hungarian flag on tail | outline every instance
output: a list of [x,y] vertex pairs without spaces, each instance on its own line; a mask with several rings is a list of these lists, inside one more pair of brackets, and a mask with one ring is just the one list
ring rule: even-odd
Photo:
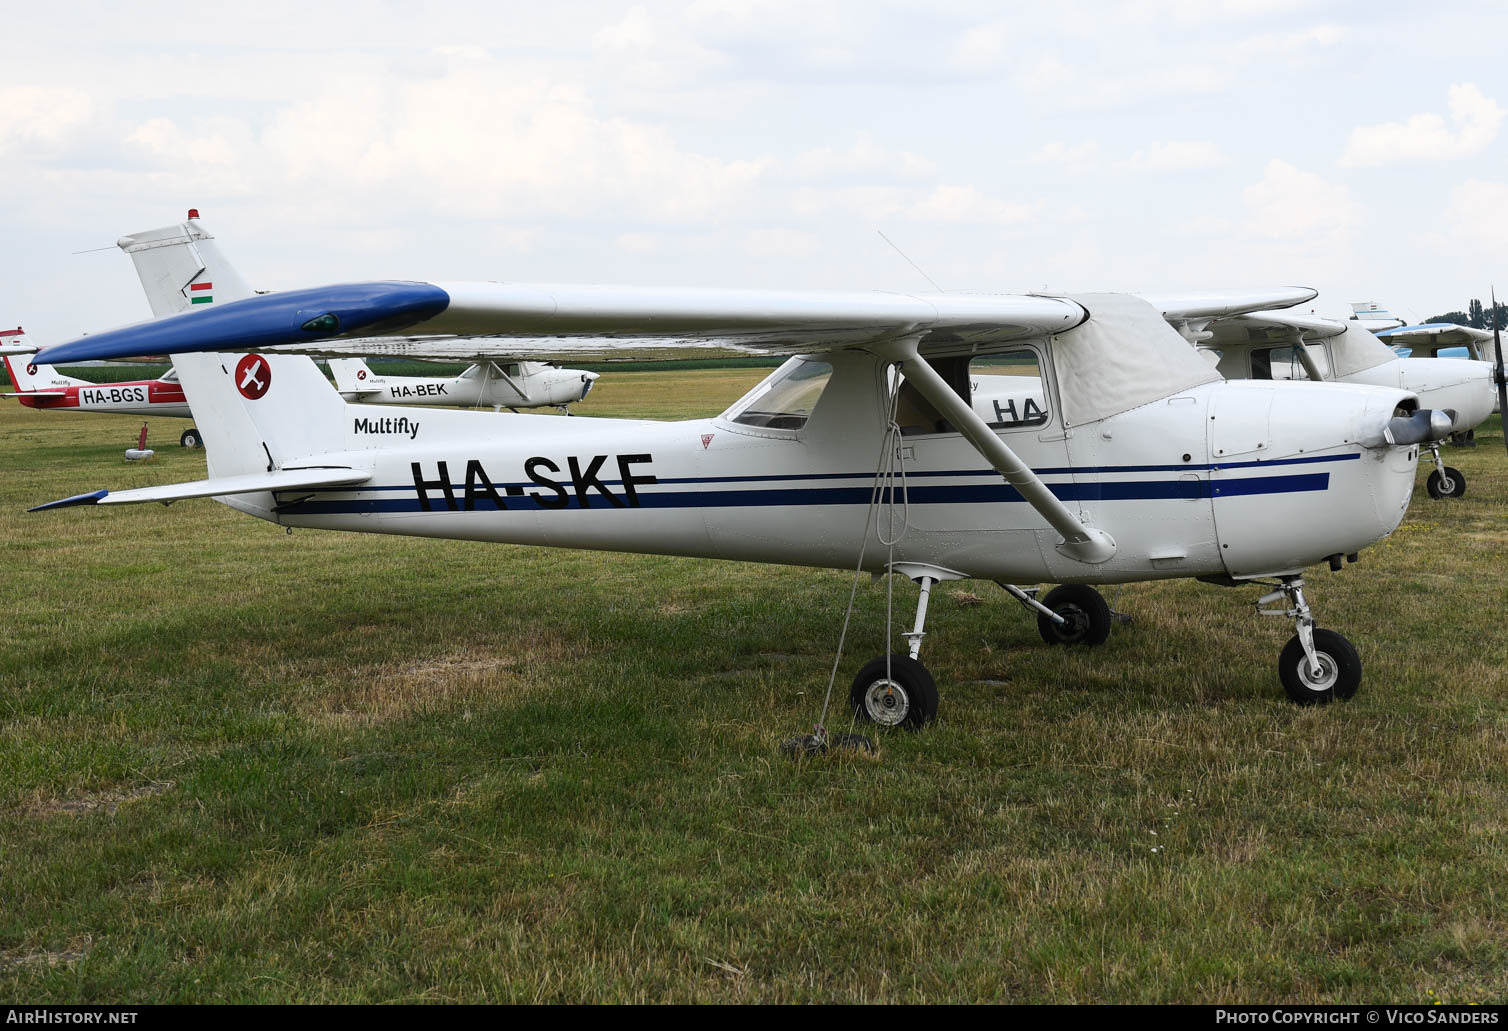
[[209,282],[190,284],[188,297],[192,305],[212,303],[212,294],[213,284]]

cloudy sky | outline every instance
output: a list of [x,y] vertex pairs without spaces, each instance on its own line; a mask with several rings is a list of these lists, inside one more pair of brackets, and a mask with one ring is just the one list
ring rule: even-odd
[[1175,289],[1303,283],[1321,289],[1321,311],[1375,299],[1417,318],[1462,305],[1495,279],[1508,294],[1508,73],[1501,58],[1508,8],[1500,3],[1284,0],[1144,0],[1013,4],[949,0],[670,0],[658,2],[288,4],[269,0],[242,8],[133,2],[11,5],[0,105],[0,324],[23,324],[44,344],[149,316],[127,258],[109,247],[118,235],[170,223],[194,205],[250,283],[272,289],[372,278],[480,279],[928,291],[927,282],[876,234],[881,230],[946,290]]

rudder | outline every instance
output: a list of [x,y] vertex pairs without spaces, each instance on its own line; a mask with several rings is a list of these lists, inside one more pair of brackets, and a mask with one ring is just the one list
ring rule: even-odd
[[221,254],[213,237],[199,222],[197,209],[190,209],[186,222],[121,237],[116,244],[132,259],[154,315],[159,317],[254,296],[254,292]]

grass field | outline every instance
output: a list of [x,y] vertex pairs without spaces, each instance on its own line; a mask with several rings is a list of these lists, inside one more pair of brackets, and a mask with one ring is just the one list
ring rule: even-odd
[[[1257,593],[1174,581],[1109,592],[1136,621],[1093,652],[1046,648],[1026,613],[991,584],[946,585],[935,595],[924,657],[944,690],[940,724],[922,733],[883,736],[879,755],[792,762],[777,755],[780,740],[808,730],[820,706],[850,580],[847,573],[278,529],[209,502],[24,515],[25,506],[85,490],[199,478],[204,458],[175,446],[184,421],[153,420],[154,463],[123,464],[139,420],[1,410],[0,542],[8,625],[0,666],[0,997],[18,1001],[1296,1001],[1503,1002],[1508,994],[1508,471],[1497,420],[1449,459],[1470,478],[1467,498],[1434,503],[1420,486],[1402,529],[1342,573],[1314,572],[1309,593],[1321,622],[1352,637],[1367,669],[1361,693],[1349,703],[1301,710],[1283,699],[1274,664],[1291,627],[1252,615]],[[606,375],[579,413],[685,416],[714,412],[764,373],[746,370]],[[838,690],[883,645],[884,585],[865,582]],[[898,584],[904,622],[915,591]]]

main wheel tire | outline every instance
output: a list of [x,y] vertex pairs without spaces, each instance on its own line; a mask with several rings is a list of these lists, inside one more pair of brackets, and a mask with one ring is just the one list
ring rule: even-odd
[[1427,490],[1431,498],[1438,499],[1463,496],[1466,490],[1466,480],[1464,476],[1458,469],[1446,466],[1445,471],[1445,476],[1443,480],[1438,470],[1431,473],[1427,480]]
[[202,438],[196,427],[191,427],[182,433],[180,440],[180,446],[187,448],[199,448],[203,446]]
[[1361,682],[1362,664],[1355,647],[1342,635],[1330,630],[1315,628],[1313,632],[1314,648],[1322,670],[1318,676],[1312,675],[1301,641],[1297,634],[1284,646],[1279,659],[1280,680],[1290,699],[1300,705],[1326,704],[1336,699],[1347,699],[1355,694]]
[[1069,584],[1059,586],[1047,594],[1043,601],[1044,606],[1066,619],[1064,624],[1058,624],[1045,615],[1038,615],[1039,634],[1047,644],[1081,644],[1093,646],[1104,643],[1108,637],[1113,622],[1108,604],[1097,590],[1086,585]]
[[851,706],[857,720],[885,727],[901,726],[916,731],[935,719],[939,705],[939,694],[934,679],[921,663],[904,654],[877,657],[862,668],[853,681],[850,692]]

